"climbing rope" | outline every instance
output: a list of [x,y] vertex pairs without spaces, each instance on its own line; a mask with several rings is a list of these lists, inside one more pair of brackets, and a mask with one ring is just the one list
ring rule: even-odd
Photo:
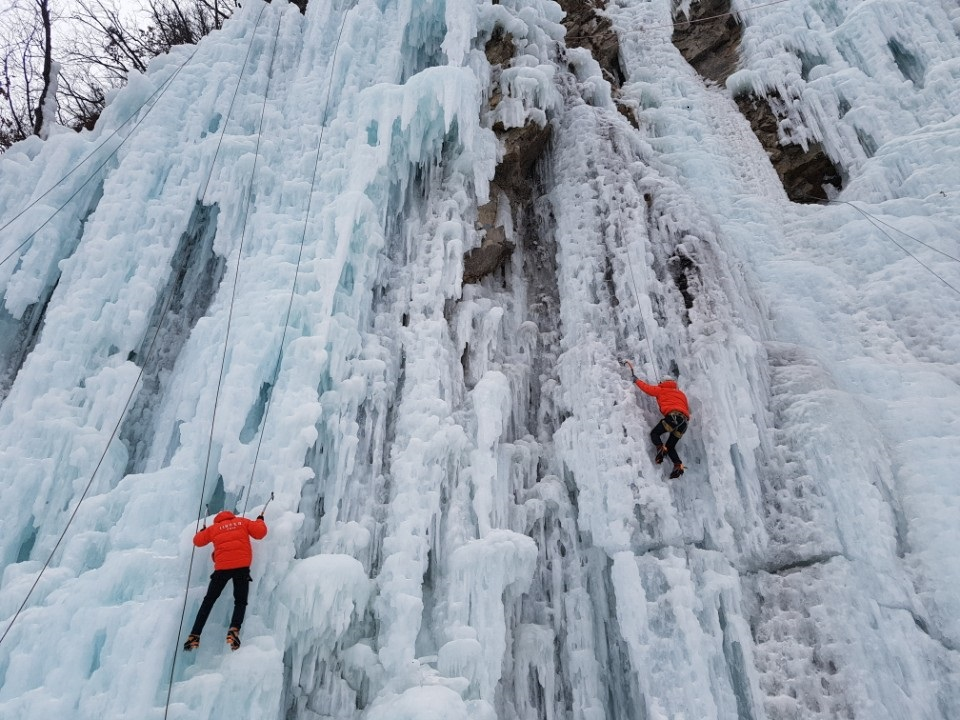
[[[705,22],[726,17],[737,15],[742,15],[751,11],[768,7],[792,1],[793,0],[774,0],[770,2],[751,6],[742,10],[738,10],[697,19],[676,21],[670,24],[656,25],[641,25],[641,29],[645,31],[655,29],[675,29],[678,24],[686,25]],[[566,35],[564,39],[569,40],[592,39],[596,34],[589,35]]]
[[[116,436],[136,393],[146,368],[146,358],[151,356],[163,325],[163,320],[169,311],[173,296],[172,292],[167,298],[159,316],[160,320],[144,355],[144,361],[121,411],[120,416],[113,429],[102,453],[64,528],[25,597],[0,637],[1,645],[27,604],[45,572],[49,568],[54,556],[64,539],[90,489],[103,463],[111,445]],[[253,35],[238,81],[238,87],[243,75],[253,42]],[[221,133],[221,138],[226,129],[233,106],[232,100]],[[263,12],[262,8],[252,35],[259,25]],[[209,174],[213,172],[215,162],[211,164]]]
[[[910,238],[952,260],[960,262],[960,259],[942,251],[889,224],[884,222],[875,216],[850,202],[839,200],[829,200],[827,204],[843,204],[848,205],[856,210],[861,214],[888,239],[901,250],[950,289],[960,296],[960,289],[953,285],[921,260],[881,227],[881,224],[898,231]],[[806,195],[802,196],[822,204],[824,199]]]
[[275,58],[276,43],[279,33],[280,21],[278,20],[273,53],[259,121],[255,151],[255,157],[247,192],[247,205],[241,230],[241,237],[237,253],[237,260],[229,305],[226,329],[216,391],[215,392],[213,412],[208,440],[200,507],[198,511],[197,522],[198,530],[203,508],[202,501],[205,494],[206,481],[209,475],[210,461],[212,455],[213,433],[215,427],[218,405],[222,387],[237,292],[240,267],[250,213],[250,196],[252,192],[256,170],[259,160],[259,148],[261,143],[263,122],[267,100],[272,79],[272,71]]
[[[960,259],[925,242],[901,229],[882,220],[878,217],[868,212],[848,201],[832,200],[827,204],[845,204],[852,207],[867,218],[870,222],[876,226],[881,225],[885,226],[913,240],[919,244],[953,261],[960,262]],[[811,196],[804,196],[813,199]]]
[[40,226],[26,237],[22,242],[0,261],[0,267],[15,255],[48,224],[97,176],[100,171],[118,152],[155,108],[174,80],[199,51],[199,43],[184,61],[167,80],[163,83],[106,138],[71,170],[41,195],[36,198],[0,227],[0,232],[3,231],[63,183],[119,133],[122,127],[132,119],[156,96],[155,101],[131,129],[123,139],[79,186]]
[[[348,12],[345,12],[342,18],[330,65],[330,75],[328,79],[326,97],[324,103],[324,123],[321,124],[306,211],[304,217],[295,271],[283,325],[283,329],[273,374],[274,383],[279,374],[286,339],[289,328],[289,324],[299,271],[301,265],[306,235],[318,172],[320,155],[329,107],[330,98],[337,56]],[[269,414],[272,405],[273,393],[271,392],[267,400],[257,444],[249,481],[246,490],[246,499],[242,515],[247,513],[258,461]]]
[[[839,201],[851,206],[866,217],[869,222],[894,244],[926,270],[932,275],[938,279],[951,290],[960,295],[960,289],[949,282],[929,266],[922,261],[882,228],[878,223],[880,219],[875,219],[870,214],[853,204],[845,201]],[[958,259],[944,253],[941,253],[954,260]],[[932,247],[924,243],[920,242],[928,247]]]
[[[631,283],[640,318],[638,322],[638,330],[645,339],[647,343],[649,352],[650,362],[656,377],[660,377],[660,372],[651,338],[649,332],[644,330],[641,324],[645,320],[642,306],[639,299],[638,287],[630,254],[630,246],[625,241],[624,246],[625,254],[631,279]],[[622,212],[619,204],[617,204],[618,226],[621,232],[621,236],[624,236],[624,226],[622,218]]]
[[870,217],[875,222],[890,228],[896,231],[935,252],[953,261],[960,262],[960,258],[952,255],[939,249],[892,225],[869,213],[856,206],[852,206],[858,211]]
[[[278,18],[268,74],[258,127],[254,161],[247,190],[246,207],[242,226],[232,290],[228,310],[227,322],[210,427],[196,526],[196,531],[200,531],[200,524],[204,508],[204,500],[212,453],[213,438],[220,396],[222,388],[237,291],[239,275],[250,212],[250,198],[258,164],[264,117],[271,84],[279,34],[282,18],[282,14]],[[186,585],[184,593],[177,639],[181,636],[186,615],[186,610],[193,567],[197,548],[191,544]],[[175,645],[169,676],[164,715],[165,720],[168,716],[174,676],[178,657]],[[261,15],[266,6],[261,7]],[[257,33],[254,27],[253,37]]]

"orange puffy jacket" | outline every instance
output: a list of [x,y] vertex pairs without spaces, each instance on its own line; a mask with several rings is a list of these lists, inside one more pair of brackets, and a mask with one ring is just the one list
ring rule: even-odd
[[639,379],[635,379],[635,385],[645,393],[654,397],[662,414],[665,416],[671,412],[678,411],[689,419],[690,415],[687,398],[683,392],[679,390],[675,381],[671,380],[666,380],[657,385],[650,385]]
[[214,546],[213,557],[215,570],[225,570],[249,567],[252,561],[252,550],[249,538],[261,539],[267,535],[267,526],[262,519],[252,520],[236,516],[228,511],[222,511],[214,517],[214,524],[197,532],[193,539],[194,546],[201,547],[213,542]]

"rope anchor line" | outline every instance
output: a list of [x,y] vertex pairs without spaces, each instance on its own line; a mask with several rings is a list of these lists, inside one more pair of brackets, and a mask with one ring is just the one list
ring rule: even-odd
[[[879,225],[885,225],[920,244],[954,261],[960,262],[960,258],[950,255],[902,230],[885,222],[879,218],[849,201],[837,200],[828,200],[826,204],[833,205],[843,204],[848,205],[865,217],[867,221],[904,253],[915,261],[929,273],[935,277],[951,290],[960,295],[960,289],[952,284],[911,252]],[[822,204],[823,199],[807,195],[803,196]]]
[[[240,267],[240,262],[249,214],[249,204],[244,219],[229,310],[219,378],[214,403],[203,483],[201,490],[201,505],[203,500],[212,452],[213,433],[224,373]],[[311,187],[306,210],[297,263],[294,274],[275,370],[278,374],[283,354],[283,347],[289,326],[289,320],[305,243],[306,233],[318,173],[319,161],[325,126],[321,126],[317,147]],[[183,630],[192,571],[196,550],[195,546],[191,552],[177,638],[169,675],[164,714],[164,720],[168,717],[178,653],[176,648]],[[251,190],[258,160],[264,115],[273,73],[273,66],[282,15],[278,21],[267,87],[265,91],[258,132],[256,154],[250,180]],[[255,456],[246,495],[247,500],[242,514],[246,514],[264,434],[273,398],[272,392],[266,405]],[[348,12],[344,12],[331,61],[326,100],[328,107],[333,78],[333,73]],[[274,498],[272,491],[262,510],[261,515]]]
[[[203,505],[212,454],[213,438],[217,414],[225,372],[225,367],[234,313],[243,250],[250,213],[250,203],[245,208],[237,255],[237,260],[227,317],[227,322],[215,395],[202,482],[197,520],[198,531],[203,510]],[[273,77],[273,65],[275,60],[280,28],[282,20],[282,15],[277,22],[270,63],[257,132],[255,155],[247,192],[248,198],[254,183],[259,157],[266,106]],[[196,554],[196,547],[192,545],[177,637],[182,634],[185,618],[194,561]],[[164,713],[164,720],[168,717],[178,654],[175,650],[171,664]],[[235,98],[247,64],[245,59],[234,94]],[[248,52],[249,56],[260,20],[260,16],[251,36],[251,43]],[[266,6],[261,7],[261,17]],[[211,166],[211,175],[214,166],[215,162]]]
[[96,176],[134,134],[137,129],[157,106],[160,100],[180,73],[199,51],[198,43],[189,55],[169,77],[107,137],[59,180],[32,201],[0,227],[1,233],[57,188],[76,172],[102,148],[114,138],[126,124],[136,116],[152,100],[156,100],[121,141],[66,200],[35,230],[28,235],[17,247],[0,260],[0,267],[11,259],[62,211]]
[[[89,492],[103,464],[110,447],[117,435],[121,425],[131,404],[143,377],[147,364],[145,359],[152,356],[163,324],[163,320],[167,315],[172,304],[173,294],[169,294],[164,305],[161,309],[160,318],[149,345],[144,355],[144,361],[140,369],[136,379],[128,395],[119,417],[105,445],[102,453],[91,475],[89,480],[81,493],[76,505],[70,515],[53,548],[48,555],[36,578],[31,586],[28,590],[22,602],[11,619],[0,638],[0,646],[8,635],[16,622],[22,613],[39,584],[44,574],[51,564],[56,553],[63,542],[69,530]],[[232,100],[221,134],[221,142],[222,140],[222,133],[225,132],[233,106],[233,101]],[[169,80],[171,82],[176,75],[196,53],[196,48],[189,58],[183,63]],[[253,45],[253,37],[251,37],[251,42],[245,59],[243,68],[245,69],[247,60]],[[262,8],[253,33],[259,27],[263,12]],[[119,148],[119,146],[104,162],[100,167],[102,167]],[[212,164],[209,172],[212,174],[216,158],[216,154]],[[244,74],[242,69],[238,83],[238,88]],[[1,264],[12,256],[12,254],[4,258],[0,263]],[[67,202],[75,196],[79,191],[78,189]],[[146,115],[136,124],[138,125],[145,119]],[[64,203],[57,212],[65,207],[66,203]],[[30,238],[19,246],[22,247]],[[236,98],[236,90],[233,97]],[[166,85],[164,90],[170,85]],[[219,144],[217,151],[219,153]],[[53,216],[46,221],[48,222]]]
[[[659,377],[660,373],[653,344],[649,332],[642,327],[645,322],[643,307],[639,297],[638,287],[631,257],[630,248],[628,243],[624,242],[623,246],[630,276],[632,289],[640,318],[638,322],[638,332],[646,341],[649,354],[649,360],[655,375]],[[622,217],[622,212],[619,204],[617,204],[618,228],[620,231],[621,238],[625,238],[624,232],[624,225]]]

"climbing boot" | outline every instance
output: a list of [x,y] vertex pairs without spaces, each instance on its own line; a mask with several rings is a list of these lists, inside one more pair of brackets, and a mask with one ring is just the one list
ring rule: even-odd
[[685,468],[682,463],[675,463],[673,470],[669,477],[672,479],[680,478],[679,477],[684,474]]
[[200,636],[195,634],[190,634],[187,639],[183,646],[184,651],[193,651],[199,647],[200,640]]
[[226,638],[226,643],[235,651],[240,647],[241,643],[239,636],[239,628],[235,627],[231,627],[228,632]]
[[664,458],[668,451],[667,446],[663,445],[658,446],[655,458],[655,463],[659,465],[663,463]]

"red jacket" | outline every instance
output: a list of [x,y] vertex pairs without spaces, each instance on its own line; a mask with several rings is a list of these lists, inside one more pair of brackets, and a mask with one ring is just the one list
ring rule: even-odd
[[252,561],[252,550],[249,538],[261,539],[267,535],[267,526],[263,520],[252,520],[242,517],[238,517],[228,511],[222,511],[215,516],[214,524],[197,532],[193,539],[194,546],[201,547],[213,542],[214,546],[213,557],[215,570],[225,570],[249,567]]
[[674,411],[679,411],[689,419],[690,415],[687,399],[684,393],[678,389],[676,382],[672,380],[666,380],[658,385],[650,385],[639,379],[635,379],[635,385],[645,393],[654,397],[657,401],[660,411],[664,416]]

